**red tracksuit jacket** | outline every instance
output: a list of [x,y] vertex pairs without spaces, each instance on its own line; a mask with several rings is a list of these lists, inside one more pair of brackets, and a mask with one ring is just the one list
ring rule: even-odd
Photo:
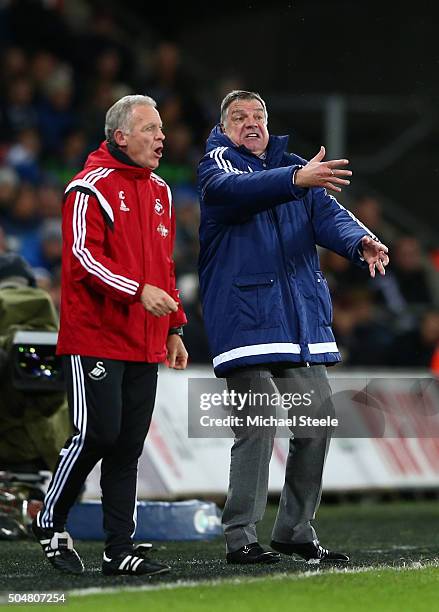
[[[102,143],[98,150],[89,155],[84,169],[67,185],[63,207],[63,247],[60,327],[57,354],[72,354],[133,361],[161,362],[166,359],[166,341],[169,328],[186,324],[186,318],[180,303],[175,285],[174,265],[172,257],[175,233],[175,219],[173,214],[170,189],[164,181],[149,170],[136,165],[116,149],[110,153],[106,143]],[[154,285],[168,292],[179,304],[178,312],[158,318],[148,313],[140,302],[140,295],[144,284]]]

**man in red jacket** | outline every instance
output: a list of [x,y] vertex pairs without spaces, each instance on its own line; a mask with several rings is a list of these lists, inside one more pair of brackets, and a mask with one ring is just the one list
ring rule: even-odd
[[92,469],[101,458],[102,502],[106,540],[102,569],[104,574],[153,574],[168,571],[169,567],[145,558],[141,548],[132,546],[136,525],[136,494],[138,461],[151,420],[155,399],[158,364],[166,360],[171,368],[185,369],[188,356],[181,337],[186,319],[176,289],[172,255],[175,231],[170,188],[155,172],[162,156],[164,136],[155,101],[147,96],[134,95],[121,98],[107,112],[105,129],[106,141],[88,157],[85,168],[67,185],[63,207],[63,245],[61,315],[57,352],[63,356],[69,403],[75,431],[62,450],[44,501],[44,506],[34,522],[33,530],[51,564],[63,572],[82,573],[83,565],[64,526],[70,509]]

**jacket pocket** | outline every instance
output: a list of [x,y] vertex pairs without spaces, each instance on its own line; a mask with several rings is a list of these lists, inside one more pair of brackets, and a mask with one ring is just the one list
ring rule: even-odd
[[330,326],[332,322],[333,315],[332,302],[328,285],[326,279],[321,271],[316,271],[316,282],[318,306],[319,318],[322,325],[326,326]]
[[273,328],[279,326],[280,320],[280,290],[276,275],[269,273],[260,273],[236,277],[233,282],[234,288],[234,303],[239,319],[239,329],[244,330],[252,330]]

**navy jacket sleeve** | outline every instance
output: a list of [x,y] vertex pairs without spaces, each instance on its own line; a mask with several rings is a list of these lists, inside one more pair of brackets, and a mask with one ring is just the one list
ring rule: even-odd
[[307,190],[295,186],[292,181],[293,172],[298,166],[293,166],[250,172],[240,170],[236,167],[236,160],[227,148],[222,154],[220,159],[216,156],[214,151],[203,158],[199,165],[198,174],[200,194],[209,217],[221,223],[235,223],[240,222],[255,214],[295,199],[300,200],[306,195]]
[[364,263],[358,251],[361,240],[366,234],[378,241],[378,238],[349,211],[342,206],[338,201],[323,188],[314,188],[311,193],[312,201],[312,221],[315,235],[316,243],[321,246],[329,249],[351,260],[358,265],[363,266]]

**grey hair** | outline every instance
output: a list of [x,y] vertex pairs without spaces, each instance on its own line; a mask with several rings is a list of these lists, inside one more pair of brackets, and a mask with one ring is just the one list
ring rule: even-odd
[[268,115],[266,106],[265,102],[262,98],[259,93],[255,92],[248,91],[242,90],[233,90],[225,96],[221,104],[221,123],[224,124],[226,123],[228,109],[232,102],[239,100],[256,100],[260,102],[264,110],[266,120],[268,120]]
[[156,109],[157,105],[156,102],[152,97],[141,95],[128,95],[121,98],[114,104],[109,109],[106,114],[105,123],[105,135],[107,142],[115,144],[114,139],[114,132],[119,129],[126,133],[129,133],[131,126],[130,126],[133,108],[136,106],[150,106]]

